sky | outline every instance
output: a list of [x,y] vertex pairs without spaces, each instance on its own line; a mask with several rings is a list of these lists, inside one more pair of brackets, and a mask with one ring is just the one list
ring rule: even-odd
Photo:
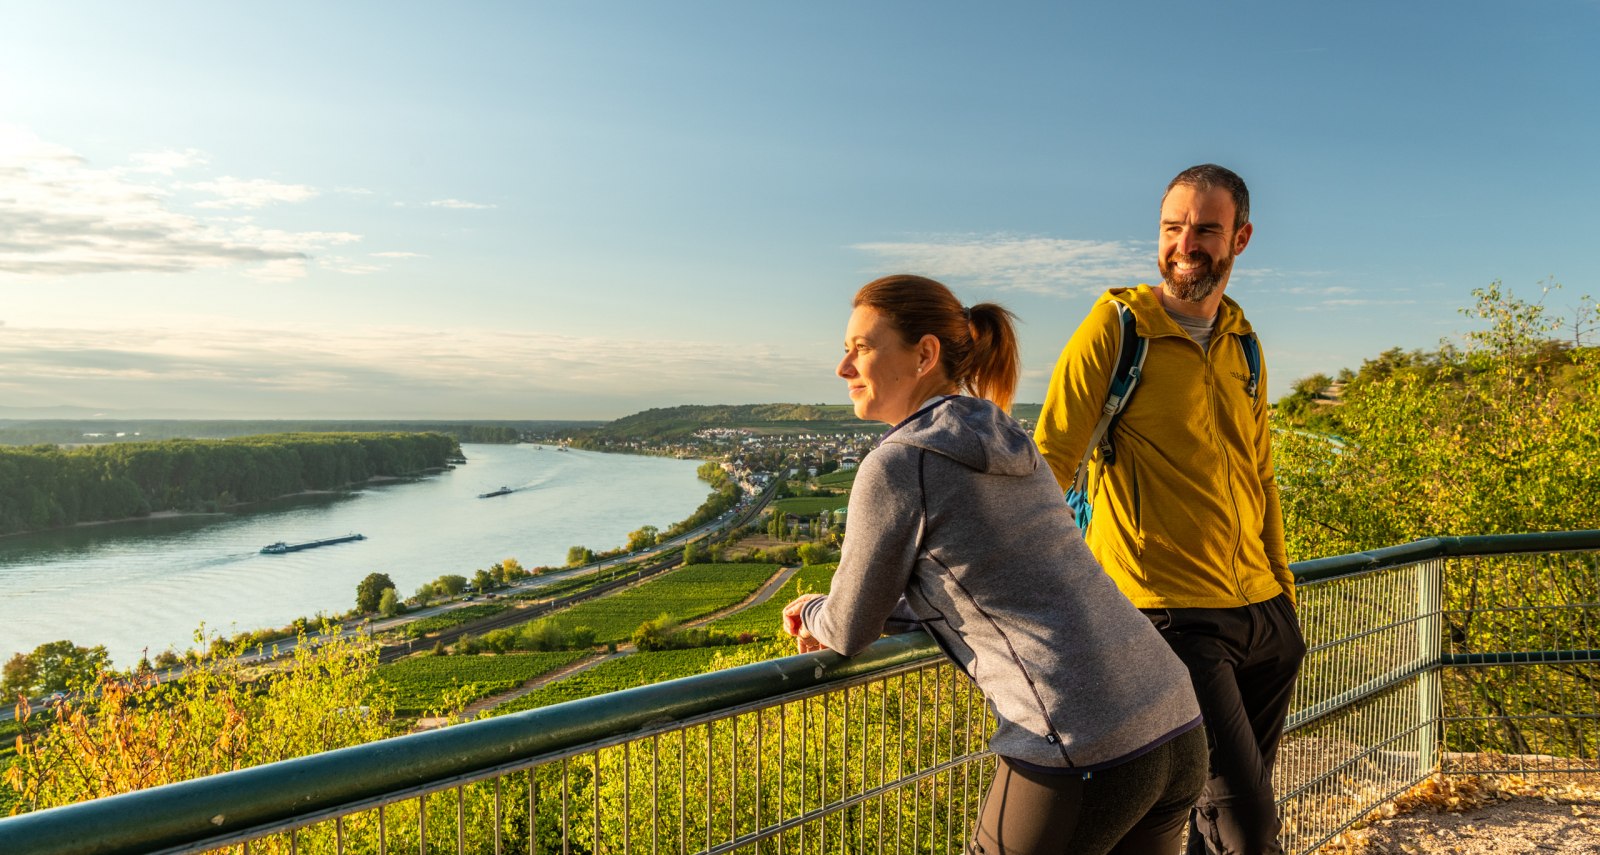
[[848,402],[835,368],[853,291],[882,274],[910,271],[943,280],[967,303],[995,300],[1019,314],[1024,371],[1018,400],[1040,402],[1059,349],[1104,289],[1155,280],[1156,215],[1165,182],[1188,165],[1214,161],[1238,171],[1251,186],[1254,235],[1228,286],[1261,336],[1273,400],[1301,377],[1352,368],[1392,347],[1431,349],[1471,329],[1472,290],[1499,280],[1516,293],[1564,308],[1599,290],[1588,266],[1600,241],[1600,0],[1148,3],[758,2],[0,2],[0,417],[606,419],[677,404]]

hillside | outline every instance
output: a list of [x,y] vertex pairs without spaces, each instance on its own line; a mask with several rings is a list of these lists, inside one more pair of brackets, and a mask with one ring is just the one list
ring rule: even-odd
[[[682,440],[700,430],[712,428],[744,429],[763,434],[829,433],[850,433],[879,430],[880,424],[856,419],[850,406],[843,404],[779,404],[713,405],[689,405],[667,408],[655,408],[618,419],[597,428],[575,432],[574,437],[613,440],[625,438],[634,440],[661,441]],[[1013,414],[1020,419],[1035,421],[1041,408],[1040,404],[1016,404]]]

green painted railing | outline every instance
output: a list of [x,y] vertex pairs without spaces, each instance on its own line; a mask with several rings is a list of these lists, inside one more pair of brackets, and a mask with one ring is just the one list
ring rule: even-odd
[[[993,765],[982,738],[990,726],[981,697],[922,634],[887,637],[853,659],[825,653],[791,657],[0,820],[0,854],[73,855],[201,851],[226,845],[247,852],[566,852],[959,851]],[[1288,852],[1308,852],[1375,806],[1474,746],[1490,744],[1497,758],[1567,751],[1573,761],[1551,771],[1594,768],[1600,698],[1582,688],[1600,684],[1600,594],[1594,591],[1600,530],[1543,534],[1442,538],[1293,565],[1309,651],[1280,759],[1278,781]],[[1474,680],[1505,679],[1500,670],[1563,688],[1538,692],[1560,708],[1505,715],[1473,707]],[[1526,640],[1519,650],[1478,650],[1474,642],[1490,636]]]

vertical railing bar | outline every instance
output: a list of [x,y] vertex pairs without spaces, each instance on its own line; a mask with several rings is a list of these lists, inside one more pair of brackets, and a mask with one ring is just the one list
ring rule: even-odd
[[[623,816],[622,820],[623,836],[623,852],[631,854],[631,822],[632,818],[631,803],[631,742],[624,742],[622,746],[623,754]],[[598,840],[596,846],[598,852]]]
[[906,713],[905,704],[907,675],[903,672],[898,676],[899,688],[899,703],[898,716],[901,720],[901,726],[897,728],[897,781],[902,782],[896,789],[897,800],[895,830],[895,850],[898,855],[903,850],[902,833],[904,825],[903,816],[906,771],[905,766],[905,728],[903,723]]
[[764,769],[763,757],[764,753],[764,721],[766,709],[756,711],[756,752],[755,756],[756,762],[754,815],[753,829],[757,831],[763,828],[762,823],[762,800],[765,784],[763,775]]
[[738,715],[730,716],[730,760],[729,797],[730,841],[737,839],[738,793]]
[[344,815],[335,817],[336,854],[343,855],[345,850],[344,841]]
[[298,838],[299,828],[294,828],[289,830],[290,844],[290,855],[297,855],[298,851]]
[[600,850],[601,830],[601,814],[600,801],[601,779],[600,756],[601,750],[597,748],[592,754],[593,758],[593,775],[592,779],[593,797],[593,854],[598,855]]
[[679,820],[678,846],[680,855],[684,855],[687,851],[687,752],[686,748],[687,728],[680,728],[678,732],[679,736],[678,759],[679,777],[679,785],[677,789],[677,812]]
[[570,816],[569,811],[570,789],[570,759],[564,758],[562,762],[561,824],[562,828],[562,855],[570,855]]
[[[807,810],[807,783],[810,776],[807,760],[810,727],[809,718],[809,698],[801,698],[800,762],[798,772],[800,776],[799,794],[800,800],[798,815],[804,815]],[[805,850],[806,825],[799,825],[797,844],[802,855]]]
[[385,806],[380,804],[378,808],[379,855],[387,855],[387,838]]
[[427,826],[426,801],[427,796],[424,794],[418,797],[419,807],[419,855],[426,855]]
[[972,827],[974,814],[972,804],[971,777],[972,758],[973,712],[973,703],[977,693],[976,685],[969,680],[967,686],[964,726],[963,752],[969,759],[963,766],[963,819],[968,828]]
[[503,796],[502,777],[496,776],[495,781],[494,808],[493,812],[494,820],[494,849],[495,855],[502,855],[502,800]]
[[455,789],[457,812],[457,855],[465,855],[465,833],[464,810],[464,787],[458,785]]
[[529,850],[528,855],[536,855],[535,851],[538,837],[537,808],[537,789],[538,783],[536,774],[537,768],[531,767],[527,770],[528,778],[528,826],[530,830],[529,839]]
[[[787,752],[787,741],[788,703],[780,703],[778,710],[778,737],[779,741],[778,754],[777,818],[780,823],[785,820],[786,784],[786,770],[789,764],[789,758]],[[785,835],[780,833],[776,839],[777,855],[782,855],[784,849]]]
[[[842,703],[842,718],[840,734],[840,748],[839,753],[841,774],[839,798],[841,802],[846,801],[852,793],[849,783],[849,763],[850,687],[846,685],[840,694]],[[840,829],[839,847],[841,852],[845,851],[847,843],[849,808],[839,811]]]
[[712,748],[714,740],[713,721],[708,721],[705,726],[706,732],[706,757],[705,768],[706,780],[705,784],[706,806],[705,822],[706,838],[706,850],[712,849],[713,819],[713,753]]
[[[918,669],[916,732],[914,743],[916,754],[913,772],[920,772],[923,766],[922,756],[923,736],[923,712],[925,705],[927,668]],[[920,842],[921,794],[922,784],[920,778],[913,786],[912,852],[920,852]]]
[[[861,721],[861,748],[859,765],[860,787],[863,793],[868,790],[868,742],[870,714],[870,684],[862,684]],[[858,827],[859,833],[858,852],[865,852],[866,833],[868,805],[862,802],[858,809]]]
[[[879,772],[878,785],[881,790],[886,784],[886,767],[888,720],[887,699],[889,690],[887,680],[881,680],[878,684],[880,688],[879,697],[880,701],[879,716]],[[878,838],[876,852],[882,855],[884,843],[883,826],[885,793],[877,798],[878,818]]]
[[652,735],[652,750],[651,795],[652,799],[651,814],[651,821],[652,855],[659,855],[659,828],[660,824],[659,805],[660,776],[659,741],[660,733]]
[[[938,731],[942,703],[944,680],[944,668],[937,666],[933,669],[934,701],[931,713],[933,732],[930,742],[931,764],[936,766],[941,762],[937,752],[941,742]],[[930,852],[934,849],[937,832],[938,774],[934,774],[928,778],[930,790],[929,811]]]

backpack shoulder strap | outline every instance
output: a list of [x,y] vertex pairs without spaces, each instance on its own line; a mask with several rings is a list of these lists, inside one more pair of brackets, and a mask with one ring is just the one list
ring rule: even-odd
[[1253,400],[1257,398],[1262,359],[1259,339],[1253,331],[1238,337],[1248,366],[1249,378],[1246,388],[1247,395]]
[[1139,382],[1148,344],[1147,340],[1137,334],[1136,320],[1130,308],[1120,302],[1114,302],[1119,316],[1118,333],[1119,337],[1117,362],[1113,371],[1101,417],[1097,423],[1075,474],[1074,489],[1086,496],[1088,466],[1096,450],[1100,451],[1102,462],[1109,463],[1115,458],[1111,440],[1111,431]]

